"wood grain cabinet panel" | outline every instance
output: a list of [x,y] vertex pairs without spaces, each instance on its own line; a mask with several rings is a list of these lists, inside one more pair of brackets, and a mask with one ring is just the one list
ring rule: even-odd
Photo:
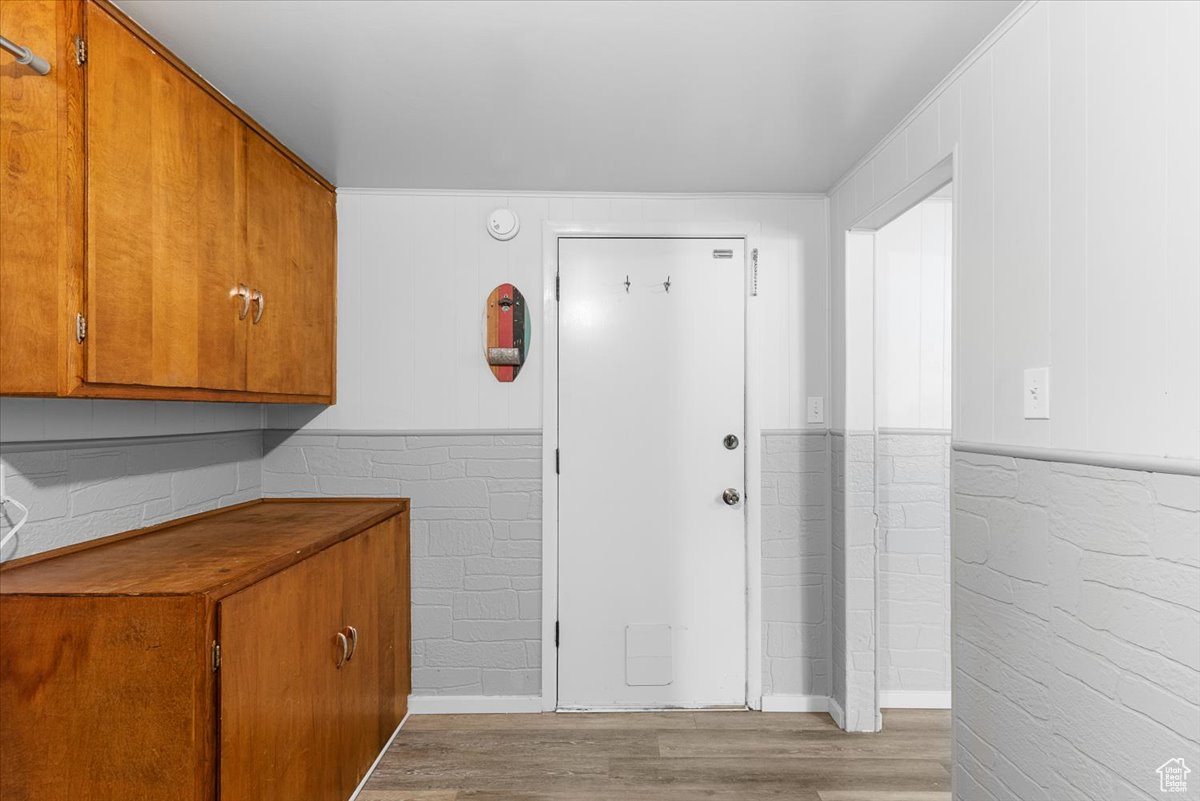
[[68,288],[68,265],[77,266],[81,241],[71,233],[83,230],[77,202],[78,177],[72,169],[78,156],[78,130],[72,127],[72,106],[80,97],[81,77],[70,62],[70,33],[79,28],[79,6],[54,0],[5,0],[0,3],[0,32],[51,62],[51,72],[44,77],[19,64],[7,53],[0,55],[0,305],[0,394],[55,395],[65,363],[67,332],[60,327]]
[[[0,317],[0,394],[195,400],[333,403],[336,232],[334,187],[106,0],[4,0],[0,13],[4,31],[52,58],[51,74],[42,77],[0,54],[0,288],[7,312]],[[232,292],[243,286],[261,293],[251,310]],[[77,316],[87,324],[77,339]]]
[[86,346],[87,381],[99,383],[244,390],[246,324],[238,319],[239,306],[229,292],[248,277],[242,248],[245,208],[244,174],[245,126],[202,89],[103,10],[91,4],[87,9],[89,56],[87,67],[87,304],[89,328]]
[[[315,499],[259,501],[4,564],[0,569],[0,800],[16,801],[341,801],[349,797],[405,714],[410,685],[408,504],[407,500]],[[337,639],[352,628],[358,632],[353,654]]]
[[256,292],[249,343],[248,387],[256,392],[333,394],[334,263],[335,259],[334,197],[266,142],[252,136],[247,146],[247,236],[252,290]]

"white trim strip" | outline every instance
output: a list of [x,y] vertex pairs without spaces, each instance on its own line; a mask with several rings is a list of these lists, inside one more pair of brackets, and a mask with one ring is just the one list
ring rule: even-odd
[[0,441],[0,451],[11,453],[60,450],[111,448],[146,445],[158,445],[231,438],[249,435],[261,437],[262,428],[249,428],[209,432],[82,439],[62,439],[14,441]]
[[410,696],[408,702],[409,715],[456,714],[530,713],[541,713],[543,704],[542,696]]
[[951,694],[950,690],[942,691],[881,691],[879,693],[879,707],[885,709],[951,709]]
[[389,738],[387,742],[381,750],[357,787],[347,801],[355,801],[360,794],[384,756],[391,746],[410,716],[412,712],[406,712],[405,716]]
[[579,197],[621,199],[680,199],[684,200],[701,199],[749,199],[760,198],[790,200],[826,200],[825,192],[795,193],[747,192],[713,193],[610,192],[600,191],[589,191],[487,190],[400,188],[338,187],[337,194],[400,196],[459,196],[504,198],[508,197],[565,198]]
[[284,432],[294,436],[308,435],[313,436],[371,437],[404,436],[542,436],[542,429],[380,429],[296,429],[271,427],[263,430],[266,432]]
[[919,428],[897,427],[880,427],[877,432],[881,435],[895,435],[914,436],[951,436],[951,430],[939,428]]
[[763,429],[759,432],[764,436],[826,436],[831,432],[826,428],[812,428],[810,429]]
[[831,699],[827,696],[809,695],[796,695],[780,694],[778,695],[764,695],[762,699],[762,709],[763,713],[776,712],[829,712]]
[[1068,463],[1158,473],[1200,476],[1200,460],[1175,457],[1159,457],[1147,455],[1122,454],[1094,451],[1084,451],[1030,446],[972,442],[954,440],[951,444],[952,450],[957,452],[1051,462]]
[[835,697],[830,696],[828,700],[828,711],[832,718],[839,728],[845,730],[846,726],[845,713],[841,706]]
[[825,191],[827,195],[832,196],[870,162],[889,144],[906,129],[919,115],[940,98],[943,93],[1010,30],[1040,0],[1024,0],[961,61],[882,139],[840,178]]

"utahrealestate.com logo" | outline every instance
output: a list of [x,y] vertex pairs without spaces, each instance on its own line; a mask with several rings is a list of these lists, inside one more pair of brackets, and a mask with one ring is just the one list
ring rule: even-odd
[[1182,757],[1169,760],[1156,769],[1160,780],[1160,791],[1166,793],[1182,793],[1187,791],[1187,775],[1192,771],[1186,765]]

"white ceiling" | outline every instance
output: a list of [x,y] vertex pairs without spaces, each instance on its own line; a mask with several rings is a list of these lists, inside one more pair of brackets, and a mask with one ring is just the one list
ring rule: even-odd
[[623,0],[560,2],[369,2],[350,0],[117,0],[124,10],[338,186],[410,188],[650,192],[822,192],[888,131],[1017,4],[1016,0],[858,0],[791,2],[630,2]]

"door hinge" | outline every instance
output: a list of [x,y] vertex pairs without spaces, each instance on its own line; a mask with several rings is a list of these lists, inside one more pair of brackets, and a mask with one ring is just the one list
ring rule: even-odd
[[221,646],[215,640],[212,645],[212,668],[213,672],[219,671],[221,664]]
[[560,275],[556,273],[555,280],[555,299],[556,301],[560,300],[560,292],[561,286]]
[[560,626],[559,621],[555,621],[555,647],[558,648],[560,643]]
[[77,313],[76,319],[75,334],[77,342],[81,344],[85,341],[87,334],[87,321],[85,316],[81,313]]
[[78,66],[82,66],[86,64],[87,60],[87,46],[85,41],[82,37],[76,36],[74,40],[74,47],[75,61]]
[[555,469],[556,475],[560,473],[560,456],[559,449],[556,448],[555,455]]
[[751,296],[758,296],[758,257],[759,253],[758,248],[753,248],[751,252]]

